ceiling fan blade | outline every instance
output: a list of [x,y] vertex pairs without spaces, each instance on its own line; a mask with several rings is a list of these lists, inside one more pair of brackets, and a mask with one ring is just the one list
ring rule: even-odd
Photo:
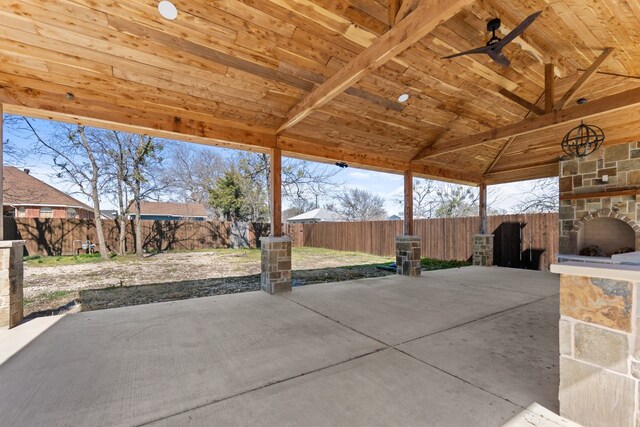
[[442,59],[448,59],[465,55],[474,54],[488,53],[488,51],[490,48],[490,46],[481,46],[483,47],[476,48],[466,51],[451,55],[443,57]]
[[532,14],[525,19],[508,34],[497,43],[493,45],[497,50],[501,50],[505,46],[519,36],[523,32],[541,15],[542,11],[537,12]]
[[496,50],[492,49],[487,52],[487,53],[490,58],[495,62],[500,65],[504,67],[508,67],[510,64],[510,60],[503,54],[502,54],[501,50]]

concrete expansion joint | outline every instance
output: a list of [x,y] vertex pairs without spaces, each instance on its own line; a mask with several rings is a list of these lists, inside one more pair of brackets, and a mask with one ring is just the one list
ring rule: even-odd
[[161,421],[169,419],[175,416],[183,414],[202,408],[222,402],[254,392],[279,384],[319,372],[356,360],[360,359],[387,349],[386,347],[376,349],[329,365],[296,375],[267,383],[232,395],[213,400],[209,402],[198,405],[161,417],[150,420],[136,425],[137,427],[150,425]]
[[[299,306],[315,313],[331,321],[377,342],[385,346],[371,353],[373,353],[388,349],[393,349],[409,357],[471,386],[516,406],[524,410],[528,409],[527,408],[514,402],[503,396],[497,394],[469,381],[429,363],[406,352],[398,347],[417,340],[435,335],[451,330],[468,325],[507,313],[511,311],[537,303],[549,298],[552,298],[560,294],[554,294],[536,299],[536,300],[503,310],[454,326],[418,337],[393,345],[388,344],[364,333],[354,328],[300,303],[292,300],[283,295],[281,297]],[[331,366],[336,366],[349,361],[341,362]],[[318,371],[325,369],[321,367]]]

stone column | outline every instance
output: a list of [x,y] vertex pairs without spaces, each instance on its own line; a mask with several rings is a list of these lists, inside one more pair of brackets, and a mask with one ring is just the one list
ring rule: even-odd
[[640,426],[640,413],[637,402],[640,402],[640,341],[638,331],[640,320],[638,316],[638,286],[640,282],[640,271],[612,266],[588,264],[563,263],[552,265],[551,272],[560,273],[560,320],[559,324],[560,386],[559,391],[560,415],[586,427],[606,426],[611,427],[629,427]]
[[263,237],[260,239],[261,245],[261,289],[266,292],[273,295],[278,293],[291,291],[292,287],[291,282],[291,238],[287,237]]
[[494,244],[493,246],[494,236],[491,234],[477,234],[473,236],[473,266],[493,266],[493,252]]
[[23,320],[23,259],[24,241],[0,241],[0,328],[11,328],[17,326]]
[[421,239],[419,236],[411,235],[405,235],[401,236],[396,236],[396,258],[397,274],[408,276],[421,276],[421,271],[420,259],[421,253]]

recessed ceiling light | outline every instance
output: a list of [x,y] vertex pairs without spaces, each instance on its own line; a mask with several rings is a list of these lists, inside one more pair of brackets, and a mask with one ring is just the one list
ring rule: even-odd
[[586,98],[582,97],[578,99],[577,99],[576,103],[579,105],[583,105],[583,104],[587,103],[588,100]]
[[409,99],[409,94],[405,93],[402,93],[398,98],[398,102],[404,103],[405,102]]
[[163,0],[158,5],[158,10],[162,17],[169,20],[176,20],[178,12],[175,5],[169,1]]

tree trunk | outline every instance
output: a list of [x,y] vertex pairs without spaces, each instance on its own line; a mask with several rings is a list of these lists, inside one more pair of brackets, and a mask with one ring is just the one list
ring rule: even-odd
[[136,255],[139,259],[144,257],[143,248],[142,224],[141,215],[140,202],[139,198],[136,198],[135,203],[135,223],[136,245]]
[[122,163],[118,167],[119,169],[117,175],[117,183],[118,205],[120,217],[119,218],[119,247],[118,254],[122,256],[126,255],[126,211],[124,199],[124,180],[122,176]]
[[93,207],[96,231],[98,239],[98,243],[100,255],[102,259],[109,259],[109,255],[108,252],[104,233],[102,220],[100,210],[100,205],[98,193],[97,184],[93,188],[92,194],[93,192],[93,201],[94,209]]

